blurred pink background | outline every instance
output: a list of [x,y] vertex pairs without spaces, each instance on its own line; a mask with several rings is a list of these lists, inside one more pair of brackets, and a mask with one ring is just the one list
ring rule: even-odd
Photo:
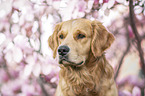
[[[106,51],[106,56],[108,60],[114,69],[115,78],[118,88],[119,92],[119,96],[144,96],[145,90],[144,80],[145,72],[145,60],[144,62],[145,56],[145,0],[133,0],[133,4],[128,0],[0,0],[0,96],[53,96],[59,79],[58,73],[60,69],[56,59],[52,59],[52,50],[48,47],[48,43],[47,41],[49,37],[53,32],[53,28],[57,23],[68,20],[78,18],[86,18],[92,20],[98,20],[102,22],[105,27],[114,35],[116,39],[110,49]],[[135,33],[138,34],[136,38]],[[133,6],[133,8],[130,7]],[[138,47],[141,46],[141,48]]]

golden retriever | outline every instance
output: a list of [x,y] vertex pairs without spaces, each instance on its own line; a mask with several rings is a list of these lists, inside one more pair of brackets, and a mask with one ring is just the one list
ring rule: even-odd
[[62,22],[56,25],[53,34],[49,37],[48,42],[50,47],[53,51],[53,57],[55,58],[57,57],[59,61],[60,67],[61,69],[59,73],[59,83],[56,92],[55,96],[118,96],[118,94],[113,74],[113,69],[106,59],[105,56],[104,51],[110,47],[114,40],[114,36],[106,30],[106,29],[100,22],[96,20],[92,21],[85,19],[75,19],[63,22]]

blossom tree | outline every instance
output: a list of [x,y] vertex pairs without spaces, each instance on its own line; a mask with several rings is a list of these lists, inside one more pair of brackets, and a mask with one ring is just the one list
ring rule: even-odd
[[145,65],[145,60],[144,62],[145,54],[145,0],[0,0],[0,96],[53,96],[55,92],[59,77],[58,75],[59,69],[59,64],[57,64],[57,60],[52,58],[52,50],[48,47],[48,43],[47,41],[49,37],[53,32],[53,29],[56,23],[72,19],[81,18],[86,18],[92,20],[96,19],[102,22],[104,26],[108,28],[109,31],[113,33],[116,38],[115,42],[112,46],[106,53],[107,58],[114,69],[115,75],[115,79],[117,83],[119,91],[119,96],[144,96],[145,86],[144,87]]

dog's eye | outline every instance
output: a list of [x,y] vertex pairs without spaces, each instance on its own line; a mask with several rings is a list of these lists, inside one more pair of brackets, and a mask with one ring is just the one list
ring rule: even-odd
[[61,34],[60,36],[59,34],[59,38],[62,39],[65,37]]
[[82,34],[78,34],[77,37],[77,39],[81,39],[86,37],[86,36]]

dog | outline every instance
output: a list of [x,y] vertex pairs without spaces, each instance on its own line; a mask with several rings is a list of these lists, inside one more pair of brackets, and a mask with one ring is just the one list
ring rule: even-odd
[[105,54],[105,50],[109,48],[113,42],[115,40],[113,35],[107,31],[107,30],[102,24],[102,23],[96,20],[92,21],[87,19],[79,18],[81,19],[75,19],[59,23],[55,26],[53,34],[49,37],[48,42],[50,47],[53,51],[53,58],[58,58],[58,61],[61,69],[59,73],[59,83],[56,90],[56,96],[118,96],[118,92],[114,79],[114,74],[113,69],[106,59]]

